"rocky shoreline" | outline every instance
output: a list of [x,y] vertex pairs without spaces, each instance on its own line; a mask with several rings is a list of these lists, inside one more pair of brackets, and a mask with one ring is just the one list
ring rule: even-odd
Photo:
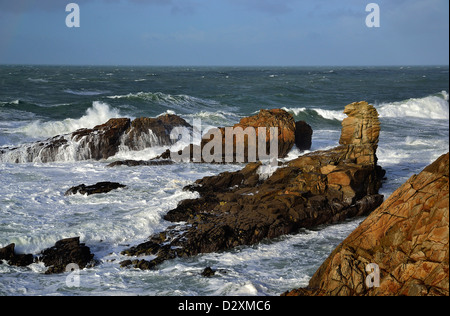
[[[439,158],[419,174],[413,176],[397,190],[352,233],[339,245],[317,271],[310,281],[308,287],[294,290],[284,293],[285,296],[449,296],[449,152]],[[376,267],[377,271],[366,268],[370,265]],[[370,275],[378,271],[378,275]]]
[[[174,224],[167,229],[148,237],[146,242],[126,249],[121,254],[130,258],[119,263],[122,268],[155,269],[166,260],[191,257],[199,254],[229,250],[235,247],[254,244],[288,234],[293,234],[304,228],[313,228],[320,225],[337,223],[356,216],[368,216],[367,220],[339,246],[316,273],[307,287],[282,294],[287,296],[358,295],[448,295],[448,154],[411,179],[386,201],[379,191],[386,172],[378,165],[377,152],[380,129],[378,114],[374,107],[365,102],[355,102],[345,107],[340,140],[335,148],[308,153],[290,161],[273,165],[263,161],[259,155],[256,162],[250,162],[252,149],[258,153],[264,152],[252,147],[248,135],[239,141],[237,137],[232,141],[233,163],[237,161],[240,142],[244,145],[243,153],[246,166],[241,170],[200,179],[184,189],[199,193],[198,199],[185,200],[163,217]],[[113,119],[92,129],[84,129],[30,145],[26,148],[11,148],[0,153],[14,158],[16,153],[26,151],[26,158],[15,162],[37,161],[48,162],[57,160],[68,146],[77,145],[77,159],[101,160],[114,156],[123,145],[132,150],[140,150],[157,145],[170,147],[175,141],[169,134],[177,126],[192,134],[195,128],[176,115],[165,115],[154,119]],[[286,157],[295,144],[301,151],[311,148],[312,128],[305,122],[295,122],[292,115],[283,110],[262,110],[256,115],[242,120],[232,128],[252,128],[258,131],[266,131],[266,143],[258,143],[253,146],[264,146],[267,154],[276,137],[278,158]],[[67,265],[74,263],[81,269],[94,266],[96,262],[88,246],[81,243],[78,237],[62,240],[38,254],[17,254],[13,243],[0,250],[0,265],[4,261],[10,265],[25,266],[37,262],[44,262],[48,274],[65,272]],[[226,128],[218,128],[210,131],[198,145],[191,144],[177,153],[166,152],[150,161],[115,161],[107,167],[163,166],[178,163],[171,158],[188,151],[188,161],[198,163],[208,162],[194,154],[206,150],[224,164]],[[127,186],[117,183],[101,182],[91,186],[79,185],[66,191],[65,195],[78,194],[104,194]],[[381,286],[375,289],[364,287],[368,263],[375,263],[381,268]],[[269,134],[270,127],[277,127],[278,135]],[[212,276],[214,271],[205,268],[204,276]],[[213,136],[219,138],[218,146],[212,146]],[[151,256],[155,259],[147,260],[141,256]]]
[[[268,167],[260,163],[251,163],[239,171],[201,179],[184,189],[198,192],[201,198],[182,201],[176,209],[168,212],[164,219],[176,223],[167,230],[149,237],[148,241],[126,250],[122,254],[138,258],[124,261],[120,265],[144,269],[153,269],[166,260],[178,257],[189,257],[204,253],[221,251],[244,245],[251,245],[266,239],[297,232],[300,228],[312,228],[323,224],[334,223],[356,216],[367,215],[382,203],[384,197],[378,194],[384,172],[377,164],[376,152],[380,128],[377,111],[365,101],[347,105],[345,112],[349,117],[343,121],[342,135],[339,146],[330,150],[310,153],[281,165],[265,178],[261,171]],[[137,257],[152,254],[157,258],[149,261]]]

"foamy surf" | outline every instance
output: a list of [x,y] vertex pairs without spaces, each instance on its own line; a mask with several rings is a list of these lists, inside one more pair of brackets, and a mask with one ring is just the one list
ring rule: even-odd
[[112,108],[106,103],[94,101],[91,107],[86,110],[85,115],[77,119],[68,118],[62,121],[52,121],[48,122],[36,121],[11,131],[13,133],[21,133],[34,138],[49,138],[58,135],[62,135],[70,133],[82,128],[92,128],[98,125],[103,124],[112,118],[117,118],[122,117],[117,109]]
[[398,102],[383,103],[378,105],[377,109],[381,117],[398,118],[407,117],[442,120],[449,120],[449,110],[448,93],[444,91],[437,95],[432,95],[422,98],[413,98]]

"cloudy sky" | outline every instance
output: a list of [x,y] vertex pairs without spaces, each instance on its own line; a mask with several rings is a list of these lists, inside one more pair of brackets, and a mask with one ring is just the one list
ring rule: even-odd
[[[260,65],[301,66],[324,65],[448,65],[449,55],[449,0],[443,0],[103,0],[0,0],[0,64],[144,65]],[[78,3],[80,10],[80,28],[70,28],[66,27],[66,5],[70,2]],[[370,28],[366,27],[366,6],[373,1],[380,6],[380,28]]]

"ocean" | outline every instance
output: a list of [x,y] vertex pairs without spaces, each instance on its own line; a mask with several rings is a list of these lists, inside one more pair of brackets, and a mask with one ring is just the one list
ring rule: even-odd
[[[283,108],[311,125],[314,131],[311,151],[336,147],[339,140],[344,107],[351,102],[366,101],[374,105],[380,115],[381,133],[377,154],[379,164],[388,172],[380,193],[387,197],[409,178],[449,150],[449,66],[406,67],[130,67],[0,66],[0,149],[16,148],[83,128],[91,128],[116,117],[156,117],[165,113],[177,114],[192,124],[194,119],[201,120],[203,126],[231,126],[244,117],[256,114],[261,109]],[[70,274],[44,275],[44,264],[33,264],[24,268],[0,264],[0,295],[75,295],[226,296],[276,296],[290,289],[306,286],[314,273],[335,247],[355,229],[364,218],[357,218],[334,225],[329,225],[249,246],[244,246],[225,252],[200,255],[192,258],[166,261],[155,271],[145,271],[121,268],[118,262],[127,259],[119,252],[144,241],[149,236],[171,226],[161,218],[182,200],[197,197],[196,193],[182,191],[183,187],[203,177],[241,169],[243,165],[219,165],[180,163],[175,165],[105,168],[108,163],[120,159],[151,159],[166,150],[157,146],[134,152],[123,148],[115,156],[103,161],[76,161],[73,154],[61,155],[60,161],[49,163],[15,163],[17,156],[0,155],[0,248],[15,242],[17,252],[35,254],[51,246],[60,239],[78,236],[90,248],[99,264],[93,268],[79,271],[79,283],[70,282]],[[89,185],[105,181],[124,183],[127,188],[101,195],[85,196],[64,196],[66,189],[81,184]],[[219,270],[215,276],[207,279],[200,274],[207,266]],[[286,160],[304,154],[294,147]]]

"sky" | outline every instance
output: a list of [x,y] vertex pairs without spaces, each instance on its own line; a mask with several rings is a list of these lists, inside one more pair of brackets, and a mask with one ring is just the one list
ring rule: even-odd
[[[449,55],[449,0],[443,0],[13,0],[0,0],[0,64],[117,65],[184,66],[317,66],[448,65]],[[71,1],[79,5],[80,26],[71,28],[66,25],[66,18],[72,12],[66,12],[66,7]],[[370,3],[375,3],[379,6],[380,27],[368,27],[365,19],[374,12],[366,12],[366,6]]]

